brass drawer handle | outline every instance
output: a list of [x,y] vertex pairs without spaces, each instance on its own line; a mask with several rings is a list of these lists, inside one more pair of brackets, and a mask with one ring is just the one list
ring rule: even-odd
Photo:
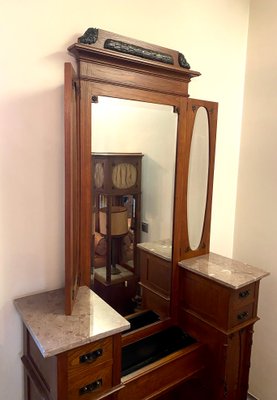
[[239,293],[239,297],[241,298],[245,298],[249,296],[250,295],[250,291],[248,290],[244,290],[246,291],[242,291]]
[[247,313],[249,312],[243,311],[245,312],[241,312],[241,313],[237,315],[237,319],[241,321],[247,318],[249,314]]
[[103,352],[103,350],[102,349],[98,349],[94,351],[83,355],[79,357],[80,363],[91,363],[95,361],[98,357],[102,356]]
[[79,395],[83,395],[89,393],[90,393],[96,390],[102,386],[102,379],[99,379],[79,389]]

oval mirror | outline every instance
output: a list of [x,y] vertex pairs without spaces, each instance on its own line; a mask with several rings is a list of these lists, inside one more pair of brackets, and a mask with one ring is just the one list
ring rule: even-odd
[[203,229],[205,215],[207,192],[208,179],[209,161],[209,128],[208,117],[206,109],[202,106],[198,108],[195,118],[190,150],[187,197],[187,210],[188,232],[189,244],[191,249],[195,250],[199,247],[201,240]]

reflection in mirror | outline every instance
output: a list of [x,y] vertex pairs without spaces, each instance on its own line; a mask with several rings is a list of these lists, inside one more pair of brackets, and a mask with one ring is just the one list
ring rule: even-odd
[[190,151],[187,199],[187,212],[188,228],[189,244],[191,249],[195,250],[199,247],[201,240],[205,215],[207,192],[209,161],[209,128],[207,110],[202,106],[198,108],[195,118]]
[[93,205],[92,269],[92,288],[119,312],[125,316],[135,313],[143,313],[149,306],[143,299],[140,271],[140,259],[137,248],[146,244],[150,250],[152,242],[164,243],[171,253],[173,203],[177,122],[177,114],[173,112],[173,107],[163,105],[127,100],[99,96],[96,103],[92,103],[92,131]]

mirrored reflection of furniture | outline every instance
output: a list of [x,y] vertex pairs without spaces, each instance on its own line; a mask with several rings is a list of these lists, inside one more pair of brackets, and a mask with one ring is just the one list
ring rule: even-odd
[[172,249],[171,240],[160,240],[162,241],[141,243],[138,243],[139,253],[140,282],[142,302],[142,308],[150,309],[157,313],[162,319],[170,316],[171,270],[172,270],[171,257]]
[[140,229],[141,221],[140,214],[141,192],[141,166],[142,154],[120,153],[92,153],[93,190],[93,243],[95,238],[101,236],[106,243],[106,251],[102,256],[102,262],[99,266],[99,251],[95,245],[92,255],[93,280],[92,289],[123,315],[132,314],[135,307],[136,285],[138,280],[136,244],[140,239]]
[[[139,152],[143,153],[141,190],[142,191],[141,212],[142,228],[141,241],[156,241],[165,237],[172,238],[172,222],[174,198],[175,165],[176,149],[176,139],[178,115],[170,105],[152,103],[144,101],[139,101],[103,96],[97,96],[97,102],[91,103],[91,140],[92,152],[119,153],[135,153]],[[162,196],[158,195],[162,190]],[[106,114],[110,118],[105,118]]]

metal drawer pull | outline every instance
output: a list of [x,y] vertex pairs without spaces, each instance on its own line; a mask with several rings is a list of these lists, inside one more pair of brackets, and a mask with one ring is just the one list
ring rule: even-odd
[[102,386],[102,379],[100,379],[87,385],[79,389],[79,395],[83,395],[87,393],[93,392],[94,391]]
[[245,298],[249,296],[250,295],[250,291],[248,290],[244,290],[246,291],[242,291],[239,293],[239,297],[241,298]]
[[237,315],[237,319],[239,320],[243,320],[247,318],[249,314],[247,314],[249,313],[245,311]]
[[83,355],[79,357],[80,363],[91,363],[95,361],[98,357],[102,356],[103,352],[102,348],[94,351]]

